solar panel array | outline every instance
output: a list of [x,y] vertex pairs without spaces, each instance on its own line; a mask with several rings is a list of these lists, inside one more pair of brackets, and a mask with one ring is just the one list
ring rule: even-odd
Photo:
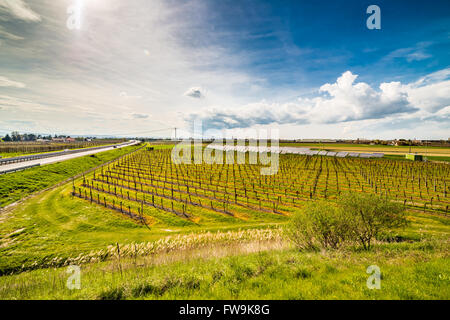
[[308,155],[312,156],[315,155],[337,157],[343,158],[346,157],[375,158],[381,158],[385,155],[382,153],[367,153],[349,152],[345,151],[337,152],[322,150],[310,150],[309,148],[291,147],[282,147],[244,146],[218,145],[213,144],[208,146],[206,148],[217,150],[227,151],[248,152],[255,152],[260,153],[267,152],[283,154],[289,154]]

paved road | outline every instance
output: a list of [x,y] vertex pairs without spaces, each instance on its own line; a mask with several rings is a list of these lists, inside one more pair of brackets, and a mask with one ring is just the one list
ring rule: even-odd
[[[13,163],[5,165],[0,166],[0,173],[6,171],[13,169],[19,169],[33,165],[44,165],[67,160],[97,153],[106,151],[113,150],[115,146],[106,147],[101,149],[94,150],[59,156],[34,160],[26,161],[17,163]],[[140,142],[135,140],[131,140],[127,143],[116,147],[116,149],[137,144]]]

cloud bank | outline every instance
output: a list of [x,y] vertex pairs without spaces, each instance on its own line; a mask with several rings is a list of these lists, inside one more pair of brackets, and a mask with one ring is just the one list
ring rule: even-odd
[[249,104],[239,108],[225,110],[220,107],[210,108],[200,113],[191,113],[186,116],[186,121],[201,120],[205,128],[227,129],[240,128],[246,128],[256,125],[279,124],[327,124],[376,119],[383,119],[390,116],[394,117],[406,114],[416,114],[429,119],[442,119],[448,116],[448,111],[450,104],[450,80],[447,80],[450,74],[450,68],[426,76],[413,83],[405,84],[398,82],[383,82],[376,89],[365,83],[356,81],[358,76],[349,71],[344,72],[333,84],[327,83],[320,87],[315,97],[309,98],[301,98],[296,101],[281,104],[264,102]]

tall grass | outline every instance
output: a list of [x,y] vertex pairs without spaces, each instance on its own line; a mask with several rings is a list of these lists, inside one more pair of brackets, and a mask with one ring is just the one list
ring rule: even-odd
[[[195,254],[180,257],[180,250],[154,256],[150,259],[138,258],[123,258],[119,269],[117,258],[110,261],[81,266],[81,290],[69,290],[66,286],[68,276],[66,268],[36,270],[17,275],[0,277],[0,299],[219,299],[450,299],[450,290],[448,272],[449,255],[447,242],[425,240],[417,243],[394,243],[374,246],[371,251],[337,250],[322,252],[300,252],[296,250],[273,248],[259,250],[250,242],[251,250],[246,247],[250,244],[232,245],[226,253],[217,249],[228,245],[202,249]],[[367,266],[377,264],[381,270],[381,290],[371,290],[365,285],[369,275],[366,272]]]

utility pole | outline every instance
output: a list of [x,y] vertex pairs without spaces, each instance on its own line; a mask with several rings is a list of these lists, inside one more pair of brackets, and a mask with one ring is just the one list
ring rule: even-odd
[[174,130],[175,140],[177,139],[177,129],[175,126]]

